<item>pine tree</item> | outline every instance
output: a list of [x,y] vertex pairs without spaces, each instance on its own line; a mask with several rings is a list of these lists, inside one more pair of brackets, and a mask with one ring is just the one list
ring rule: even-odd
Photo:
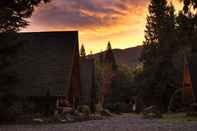
[[117,67],[114,55],[111,47],[111,43],[109,42],[108,41],[107,47],[104,58],[104,63],[106,64],[110,64],[111,65],[113,70],[116,70]]
[[50,0],[1,0],[0,3],[0,32],[14,32],[18,31],[22,28],[27,26],[28,24],[28,20],[27,22],[26,18],[29,18],[34,10],[35,6],[42,2],[47,2]]
[[195,44],[197,39],[197,11],[196,13],[197,5],[197,0],[182,0],[184,5],[183,10],[184,11],[179,12],[179,16],[177,17],[178,31],[180,32],[178,32],[181,39],[181,43],[188,46],[188,45],[192,47],[193,52],[197,52],[197,45]]
[[197,0],[180,0],[183,1],[184,6],[183,7],[183,11],[186,13],[190,12],[191,7],[193,7],[193,9],[197,9]]
[[172,5],[167,5],[167,1],[165,0],[151,0],[151,2],[148,9],[149,9],[149,14],[147,17],[147,21],[145,33],[145,40],[143,45],[143,49],[141,57],[141,61],[143,62],[144,66],[145,87],[144,92],[146,96],[150,96],[153,98],[150,98],[152,103],[154,104],[158,104],[163,110],[163,106],[167,106],[168,105],[159,104],[160,103],[164,103],[163,100],[167,99],[163,97],[169,97],[171,96],[164,96],[166,91],[170,90],[169,94],[174,90],[172,86],[174,86],[173,80],[175,79],[175,74],[173,67],[172,58],[174,54],[176,39],[175,22],[174,9]]
[[80,56],[81,58],[85,58],[86,57],[86,53],[84,45],[82,43],[80,51]]

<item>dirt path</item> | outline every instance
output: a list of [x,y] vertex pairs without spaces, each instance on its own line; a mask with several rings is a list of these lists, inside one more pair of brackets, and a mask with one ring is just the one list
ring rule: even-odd
[[3,125],[0,126],[0,131],[197,131],[197,122],[185,123],[180,124],[164,123],[160,122],[157,120],[146,120],[141,118],[137,116],[129,115],[125,115],[123,116],[118,116],[105,120],[88,121],[79,123],[65,124],[45,125],[13,125],[9,126]]

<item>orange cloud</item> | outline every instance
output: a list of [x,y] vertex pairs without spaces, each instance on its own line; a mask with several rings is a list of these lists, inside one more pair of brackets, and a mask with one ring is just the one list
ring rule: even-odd
[[[80,44],[83,43],[86,47],[88,54],[91,49],[94,53],[105,49],[108,41],[111,41],[113,48],[125,48],[141,44],[144,38],[144,30],[146,22],[146,17],[149,0],[52,0],[52,2],[46,5],[42,5],[36,9],[30,21],[31,23],[29,27],[22,31],[46,31],[69,30],[80,30]],[[178,2],[174,0],[170,0],[177,5]]]

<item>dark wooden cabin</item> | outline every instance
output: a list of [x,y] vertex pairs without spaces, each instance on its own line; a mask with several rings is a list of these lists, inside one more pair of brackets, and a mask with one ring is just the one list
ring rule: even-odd
[[[17,51],[16,59],[13,65],[8,70],[15,72],[18,80],[14,86],[9,87],[12,93],[18,97],[26,99],[30,99],[36,101],[41,105],[45,105],[49,101],[54,102],[49,104],[54,106],[56,106],[56,102],[61,99],[67,99],[71,100],[71,104],[73,99],[79,99],[80,95],[80,90],[81,86],[80,81],[79,55],[78,46],[78,31],[67,31],[63,32],[45,32],[23,33],[19,33],[15,34],[17,37],[16,43],[17,41],[19,43],[19,47]],[[0,37],[5,38],[3,37],[9,38],[9,34],[1,34]]]
[[96,97],[95,80],[95,68],[94,59],[88,59],[84,58],[86,59],[81,59],[80,62],[80,69],[81,87],[81,91],[80,104],[83,105],[89,105],[92,109],[95,102]]
[[189,66],[191,77],[192,85],[193,89],[194,101],[197,102],[197,54],[195,51],[193,54],[192,52],[191,62],[190,60]]

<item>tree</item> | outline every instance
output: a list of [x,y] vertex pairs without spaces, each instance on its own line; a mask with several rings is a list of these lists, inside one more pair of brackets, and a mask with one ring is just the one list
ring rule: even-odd
[[85,58],[86,57],[86,53],[83,43],[81,46],[80,52],[80,56],[81,58]]
[[186,13],[190,12],[191,7],[193,7],[193,9],[196,9],[197,7],[197,0],[180,0],[183,1],[184,6],[183,7],[183,11]]
[[28,20],[27,22],[26,18],[29,18],[32,14],[36,5],[37,7],[39,3],[43,2],[47,2],[50,0],[1,0],[0,3],[0,32],[14,32],[18,31],[22,28],[26,27],[28,24]]
[[[141,60],[143,64],[144,68],[144,90],[142,90],[145,98],[146,96],[149,100],[151,100],[146,103],[158,105],[161,109],[167,109],[168,102],[170,98],[171,93],[172,94],[177,83],[176,78],[176,73],[173,66],[172,58],[174,54],[175,50],[176,36],[175,24],[175,20],[174,9],[172,5],[167,5],[167,1],[165,0],[151,0],[148,10],[149,10],[149,14],[147,17],[147,22],[145,32],[145,40],[143,44],[143,50],[141,56]],[[168,96],[165,95],[168,94]]]
[[113,70],[116,70],[117,67],[114,55],[112,50],[110,40],[107,45],[107,47],[104,58],[104,63],[106,64],[110,64],[111,65]]

